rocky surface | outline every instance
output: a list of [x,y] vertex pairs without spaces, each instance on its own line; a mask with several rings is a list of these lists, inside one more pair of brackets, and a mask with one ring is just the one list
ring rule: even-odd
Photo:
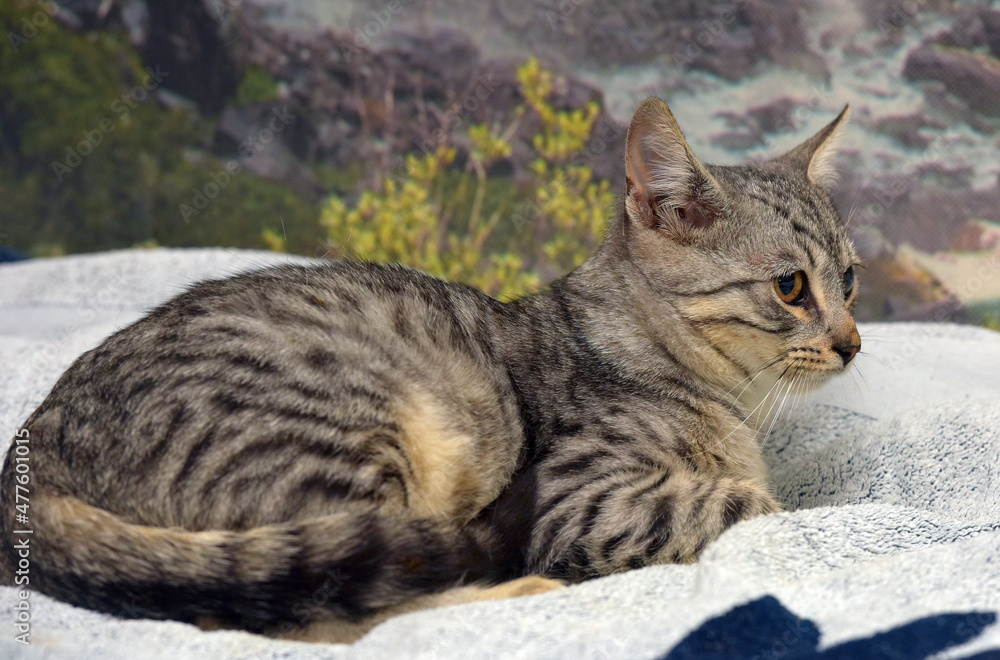
[[[371,11],[369,31],[382,37],[377,43],[357,29],[294,29],[278,27],[268,20],[266,8],[252,3],[185,0],[173,3],[121,2],[77,0],[67,3],[63,21],[78,30],[118,29],[126,32],[147,63],[169,73],[158,93],[164,103],[196,105],[204,115],[218,118],[214,149],[222,157],[239,157],[247,169],[267,178],[284,181],[301,193],[314,197],[323,193],[308,168],[320,164],[336,168],[373,164],[371,184],[398,164],[400,154],[430,151],[445,141],[465,147],[462,135],[472,124],[485,123],[506,127],[515,120],[515,109],[524,103],[515,74],[524,58],[486,57],[467,32],[442,25],[415,27],[394,18],[402,4]],[[620,157],[599,145],[623,143],[625,126],[604,112],[595,123],[594,135],[603,139],[591,150],[596,176],[618,180],[624,174]],[[556,110],[584,108],[589,102],[603,103],[602,91],[574,76],[558,76],[551,100]],[[274,98],[248,105],[234,102],[234,92],[242,74],[251,69],[265,72],[276,84]],[[499,166],[515,173],[522,172],[532,154],[527,143],[539,128],[529,119],[520,123],[510,161]],[[266,145],[248,157],[239,148],[265,129],[274,111],[292,118]]]
[[[514,121],[516,108],[524,103],[515,74],[520,60],[487,58],[465,32],[444,26],[418,30],[401,26],[388,34],[382,46],[372,48],[359,42],[355,33],[329,29],[309,32],[277,29],[247,11],[228,31],[236,36],[231,51],[240,66],[264,69],[278,82],[279,98],[256,107],[228,107],[218,131],[235,144],[276,107],[286,108],[295,118],[280,140],[300,163],[347,167],[363,163],[377,165],[371,171],[375,176],[397,167],[399,155],[414,152],[428,153],[445,141],[465,147],[464,131],[474,124],[485,123],[505,128]],[[602,91],[576,77],[559,76],[550,100],[557,109],[582,109],[590,102],[603,103]],[[514,133],[514,150],[506,168],[516,174],[523,171],[532,155],[527,143],[539,128],[529,116]],[[624,141],[624,125],[604,112],[595,123],[594,135],[613,145]],[[601,149],[590,150],[598,156],[594,165],[597,176],[618,179],[623,173],[619,158]],[[301,178],[301,169],[287,166],[272,168]],[[283,157],[280,149],[272,157]]]
[[967,186],[947,187],[921,182],[910,176],[882,177],[863,183],[859,180],[840,184],[837,196],[840,207],[852,211],[851,228],[876,227],[891,244],[908,243],[926,251],[948,250],[967,221],[975,218],[996,220],[1000,214],[1000,188],[995,187],[983,190],[971,189]]
[[891,115],[879,118],[871,122],[871,129],[876,132],[884,134],[899,142],[901,146],[911,149],[925,149],[932,143],[933,137],[922,129],[943,129],[947,127],[947,123],[927,117],[920,113],[911,113],[903,115]]
[[927,37],[919,46],[908,53],[904,64],[903,75],[910,81],[937,81],[948,92],[963,102],[974,112],[995,116],[1000,115],[1000,33],[1000,11],[987,6],[972,5],[956,9],[954,20],[948,28]]
[[207,113],[214,114],[222,109],[235,89],[240,76],[240,67],[230,54],[223,31],[231,13],[230,7],[238,6],[239,2],[222,2],[218,0],[172,0],[168,2],[147,2],[143,0],[68,0],[60,3],[63,22],[73,28],[85,31],[110,28],[124,30],[149,66],[158,67],[169,75],[163,87],[195,103]]
[[[587,158],[598,176],[621,181],[625,121],[638,102],[651,93],[667,98],[697,153],[707,161],[725,163],[774,155],[811,134],[850,102],[855,120],[844,144],[837,197],[864,256],[877,264],[868,286],[885,288],[864,318],[896,317],[951,309],[955,297],[923,267],[896,250],[903,243],[930,255],[978,244],[969,220],[1000,221],[1000,10],[979,2],[866,0],[767,2],[760,0],[659,3],[633,1],[611,4],[590,0],[491,0],[477,4],[445,0],[310,3],[296,0],[185,0],[155,5],[143,0],[68,0],[59,19],[81,31],[111,27],[126,31],[147,62],[175,72],[159,93],[165,102],[194,104],[213,122],[215,155],[240,159],[251,172],[286,183],[311,200],[331,192],[316,168],[364,168],[366,186],[398,166],[400,154],[428,151],[445,139],[465,149],[464,130],[477,122],[509,127],[522,100],[514,71],[530,53],[560,75],[552,98],[559,109],[581,108],[593,100],[603,108]],[[531,155],[527,140],[539,129],[529,117],[517,126],[512,156],[497,165],[499,172],[520,176]],[[248,71],[262,71],[275,85],[271,97],[237,104],[233,91]],[[241,145],[259,136],[276,111],[293,117],[271,136],[271,147],[243,155]]]
[[991,56],[956,48],[951,48],[935,44],[920,46],[909,54],[905,63],[904,74],[908,79],[915,81],[936,81],[942,83],[947,91],[964,101],[972,110],[989,115],[1000,115],[1000,61]]
[[[401,3],[401,10],[393,16],[393,25],[418,26],[439,22],[453,25],[472,35],[491,50],[491,56],[531,53],[565,70],[581,67],[605,68],[647,64],[653,62],[709,71],[734,81],[756,68],[773,63],[801,68],[820,75],[825,71],[823,61],[811,46],[808,31],[801,18],[802,0],[777,3],[764,0],[652,2],[636,0],[609,3],[598,0],[490,0],[472,3],[455,0],[422,0]],[[348,24],[365,31],[368,22],[389,6],[385,0],[360,0],[352,2],[331,2],[322,7],[299,2],[261,2],[296,26],[304,24],[302,13],[315,12],[315,19],[328,25]]]
[[954,251],[995,251],[1000,250],[1000,225],[982,221],[968,221],[963,225],[951,244],[950,249]]

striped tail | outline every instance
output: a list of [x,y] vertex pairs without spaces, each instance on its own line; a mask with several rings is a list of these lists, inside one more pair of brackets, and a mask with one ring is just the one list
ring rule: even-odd
[[[35,493],[31,502],[33,535],[28,535],[30,546],[30,582],[27,587],[79,606],[129,618],[170,619],[193,622],[204,616],[263,633],[286,624],[303,625],[321,617],[339,617],[356,621],[389,606],[464,583],[488,578],[489,556],[471,532],[434,521],[391,518],[367,509],[349,510],[317,518],[238,531],[193,531],[133,524],[72,497]],[[9,582],[19,554],[12,546],[13,507],[6,503],[2,517],[4,581]]]

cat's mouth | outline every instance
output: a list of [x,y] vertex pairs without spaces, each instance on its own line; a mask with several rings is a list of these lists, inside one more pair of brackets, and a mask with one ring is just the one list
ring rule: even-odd
[[825,351],[810,347],[803,347],[790,350],[782,361],[785,378],[792,377],[802,382],[805,387],[811,389],[821,386],[834,376],[847,371],[852,362],[844,360],[841,355],[831,350]]

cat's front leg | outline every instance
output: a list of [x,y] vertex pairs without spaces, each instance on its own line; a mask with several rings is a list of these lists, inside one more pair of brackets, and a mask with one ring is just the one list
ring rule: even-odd
[[695,561],[699,553],[729,527],[744,519],[780,511],[780,506],[766,490],[752,481],[703,474],[678,466],[638,467],[609,464],[561,476],[557,464],[541,471],[549,476],[543,485],[529,552],[532,572],[569,579],[585,579],[657,563],[685,563]]

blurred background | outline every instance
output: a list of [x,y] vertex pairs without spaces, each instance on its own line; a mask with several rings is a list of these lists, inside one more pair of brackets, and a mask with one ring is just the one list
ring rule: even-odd
[[1000,326],[1000,3],[936,0],[755,0],[664,2],[577,0],[375,0],[364,2],[305,0],[0,0],[0,260],[155,246],[224,246],[267,249],[307,255],[400,261],[506,298],[530,291],[580,262],[595,247],[622,191],[624,130],[633,109],[650,94],[668,101],[696,153],[706,162],[725,164],[777,155],[815,132],[850,102],[854,117],[842,145],[836,198],[865,262],[858,320],[937,320]]

